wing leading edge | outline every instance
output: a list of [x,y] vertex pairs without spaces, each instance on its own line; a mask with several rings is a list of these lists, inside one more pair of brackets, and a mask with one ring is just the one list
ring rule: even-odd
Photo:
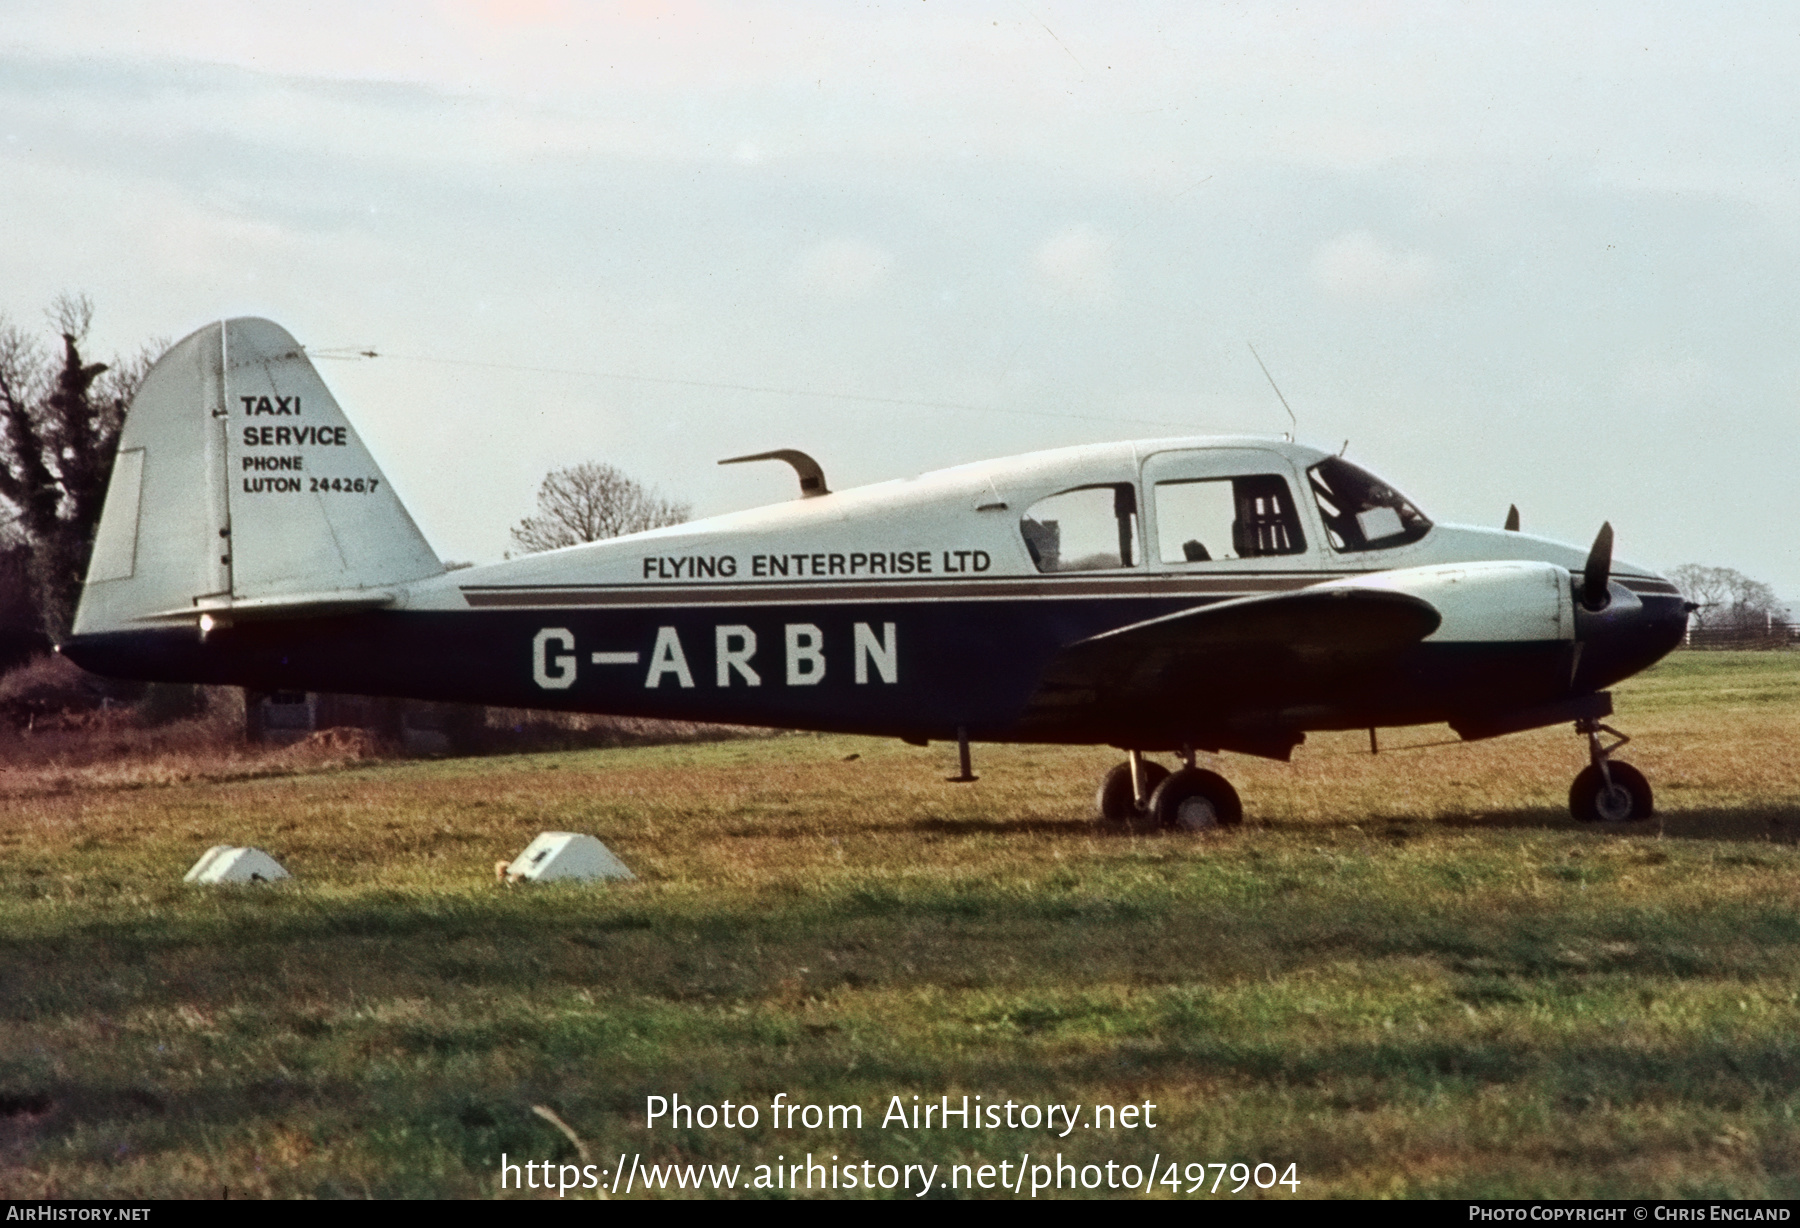
[[1132,737],[1145,746],[1186,741],[1209,750],[1228,749],[1286,759],[1301,736],[1281,715],[1298,707],[1332,706],[1374,685],[1399,654],[1435,632],[1443,619],[1433,604],[1410,594],[1381,589],[1336,586],[1221,602],[1147,620],[1067,645],[1053,658],[1021,721],[1026,728],[1046,734],[1074,723],[1089,732],[1104,726],[1106,741]]

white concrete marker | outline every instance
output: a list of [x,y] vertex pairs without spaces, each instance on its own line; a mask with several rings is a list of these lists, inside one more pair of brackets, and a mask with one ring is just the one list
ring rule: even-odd
[[267,853],[255,848],[220,845],[208,849],[184,877],[184,882],[210,885],[261,882],[272,882],[290,877],[287,871]]
[[595,879],[634,880],[636,876],[599,840],[589,835],[563,832],[543,832],[506,869],[507,879],[541,882],[564,880],[590,881]]

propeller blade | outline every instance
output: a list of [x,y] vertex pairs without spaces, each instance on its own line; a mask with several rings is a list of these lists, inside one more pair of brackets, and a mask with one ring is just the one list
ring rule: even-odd
[[1605,607],[1610,599],[1607,587],[1610,575],[1614,535],[1610,522],[1604,522],[1599,531],[1586,561],[1584,571],[1582,603],[1589,611],[1596,611]]
[[1513,503],[1509,508],[1504,525],[1505,531],[1516,532],[1520,530],[1520,515],[1517,506]]

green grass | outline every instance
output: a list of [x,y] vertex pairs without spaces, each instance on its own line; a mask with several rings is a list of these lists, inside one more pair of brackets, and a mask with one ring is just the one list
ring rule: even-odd
[[[0,1192],[6,1195],[413,1196],[497,1194],[499,1157],[576,1163],[574,1146],[530,1109],[550,1105],[607,1166],[619,1155],[752,1166],[782,1156],[951,1166],[1061,1154],[1072,1163],[1294,1163],[1304,1196],[1800,1196],[1800,747],[1800,657],[1790,654],[1681,654],[1619,691],[1617,723],[1658,792],[1660,818],[1628,832],[1576,828],[1563,805],[1583,748],[1566,729],[1420,750],[1444,731],[1395,732],[1371,758],[1364,735],[1314,737],[1289,766],[1227,757],[1250,818],[1239,833],[1202,838],[1098,832],[1085,820],[1108,750],[977,747],[978,785],[945,785],[952,749],[812,737],[376,766],[295,775],[0,798]],[[1088,1105],[1155,1102],[1157,1130],[881,1130],[890,1096]],[[642,876],[627,886],[498,889],[491,868],[542,829],[593,831]],[[202,891],[178,881],[205,846],[222,841],[268,847],[297,875],[276,888]],[[645,1130],[645,1097],[678,1092],[687,1101],[762,1105],[759,1129]],[[771,1130],[766,1107],[778,1092],[799,1103],[862,1105],[864,1129]]]

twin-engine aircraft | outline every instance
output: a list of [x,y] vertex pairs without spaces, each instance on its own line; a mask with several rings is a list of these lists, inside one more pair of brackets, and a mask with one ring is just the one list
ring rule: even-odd
[[[1437,524],[1392,487],[1339,456],[1267,437],[1176,438],[1076,447],[995,460],[835,493],[802,452],[759,453],[795,465],[802,497],[784,503],[474,568],[445,571],[294,338],[272,322],[245,318],[206,326],[174,346],[145,378],[126,419],[76,623],[61,651],[88,670],[119,677],[383,695],[959,742],[966,779],[970,741],[1112,744],[1128,753],[1098,789],[1100,818],[1198,831],[1241,821],[1237,792],[1195,755],[1228,751],[1286,760],[1308,732],[1446,723],[1468,740],[1572,721],[1590,755],[1569,796],[1577,820],[1623,822],[1648,817],[1653,794],[1641,774],[1611,757],[1608,686],[1657,661],[1682,639],[1688,610],[1677,588],[1648,569],[1614,560],[1609,525],[1586,550],[1514,531]],[[1173,773],[1144,756],[1178,755]]]

